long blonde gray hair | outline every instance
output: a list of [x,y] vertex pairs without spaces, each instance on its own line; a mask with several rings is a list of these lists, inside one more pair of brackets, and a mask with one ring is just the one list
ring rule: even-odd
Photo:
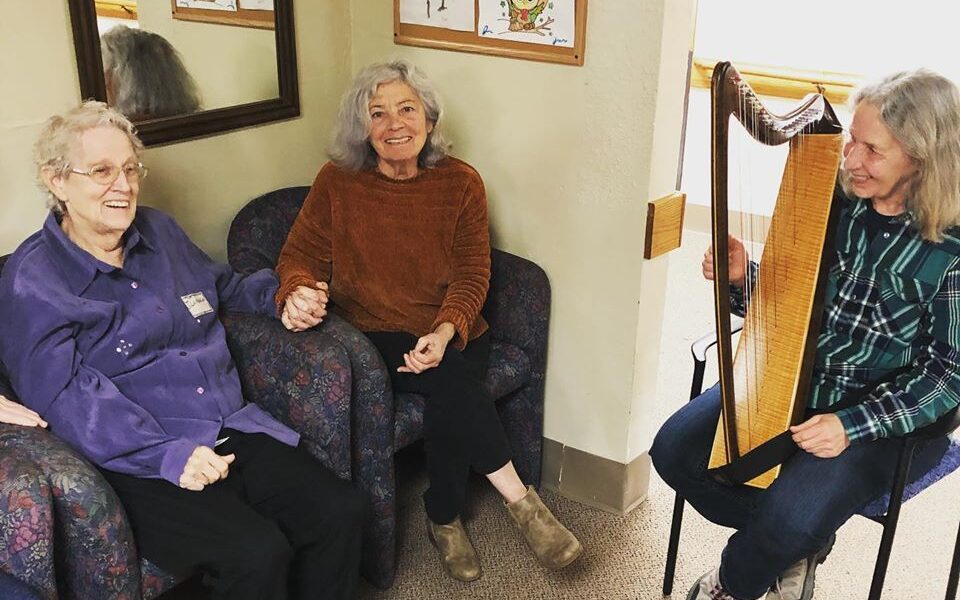
[[948,229],[960,225],[960,94],[954,82],[925,68],[913,71],[899,72],[858,90],[851,98],[851,105],[855,108],[864,102],[877,108],[885,125],[917,167],[917,173],[910,183],[907,207],[921,236],[930,242],[940,242]]

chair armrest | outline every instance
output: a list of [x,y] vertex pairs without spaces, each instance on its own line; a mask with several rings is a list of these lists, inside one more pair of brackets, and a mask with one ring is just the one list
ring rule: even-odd
[[312,454],[341,477],[350,478],[350,408],[352,372],[349,356],[339,343],[321,329],[295,333],[288,331],[278,320],[258,315],[225,312],[221,317],[227,334],[227,341],[238,369],[245,399],[259,405],[280,421],[301,434],[301,444]]
[[385,589],[391,584],[398,545],[395,526],[396,512],[394,453],[396,449],[396,406],[389,373],[377,349],[367,337],[336,314],[329,314],[319,327],[320,331],[336,340],[349,356],[352,373],[351,409],[352,421],[352,482],[368,499],[370,506],[364,525],[361,571],[372,584]]
[[356,471],[377,460],[385,460],[392,466],[392,454],[399,449],[394,447],[395,421],[396,407],[389,374],[382,358],[373,343],[361,332],[337,315],[331,313],[320,327],[321,331],[333,338],[345,349],[350,359],[353,379],[352,383],[351,412],[353,420],[354,476],[363,479],[363,474]]
[[133,538],[119,500],[99,472],[64,443],[44,429],[0,424],[0,537],[0,563],[7,572],[38,591],[42,597],[57,597],[58,584],[61,594],[68,597],[99,598],[139,597],[139,572]]
[[[691,352],[696,362],[701,363],[706,362],[706,352],[717,343],[717,335],[715,329],[694,341],[691,345]],[[731,335],[735,334],[741,331],[743,327],[743,318],[731,315]]]
[[535,366],[545,361],[551,299],[550,283],[543,269],[531,261],[493,248],[491,255],[491,281],[487,299],[482,313],[490,327],[491,339],[510,343],[524,349]]

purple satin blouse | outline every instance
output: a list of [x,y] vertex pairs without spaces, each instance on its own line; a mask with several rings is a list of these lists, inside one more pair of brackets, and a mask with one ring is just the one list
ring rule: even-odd
[[249,433],[263,432],[289,445],[298,444],[298,434],[242,398],[240,383],[218,315],[220,309],[276,316],[274,296],[279,282],[274,272],[265,269],[244,277],[213,261],[192,242],[172,218],[155,209],[141,207],[125,236],[123,268],[117,268],[98,260],[68,239],[52,212],[41,230],[24,241],[4,267],[0,283],[0,322],[6,333],[0,337],[0,356],[22,401],[49,422],[51,431],[100,467],[144,478],[162,478],[177,485],[188,457],[199,444],[213,447],[219,431],[226,427]]

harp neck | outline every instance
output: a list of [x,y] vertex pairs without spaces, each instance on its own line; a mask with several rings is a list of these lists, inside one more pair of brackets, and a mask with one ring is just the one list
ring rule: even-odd
[[756,93],[732,64],[728,62],[719,62],[714,69],[711,86],[712,102],[714,109],[715,126],[724,127],[730,116],[734,116],[757,142],[769,145],[781,145],[797,135],[805,133],[840,133],[843,129],[828,101],[820,94],[808,94],[801,103],[787,114],[781,115],[770,111],[762,102]]

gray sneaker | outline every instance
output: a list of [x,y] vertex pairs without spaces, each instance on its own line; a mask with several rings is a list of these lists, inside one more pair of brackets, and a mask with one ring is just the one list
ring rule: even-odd
[[781,574],[777,581],[766,596],[766,600],[812,600],[815,584],[815,571],[817,566],[825,561],[827,556],[831,551],[836,539],[835,535],[832,535],[827,544],[814,554],[798,561]]
[[[719,569],[715,569],[700,577],[690,590],[685,600],[737,600],[724,590],[719,581]],[[755,600],[764,600],[762,597]]]

